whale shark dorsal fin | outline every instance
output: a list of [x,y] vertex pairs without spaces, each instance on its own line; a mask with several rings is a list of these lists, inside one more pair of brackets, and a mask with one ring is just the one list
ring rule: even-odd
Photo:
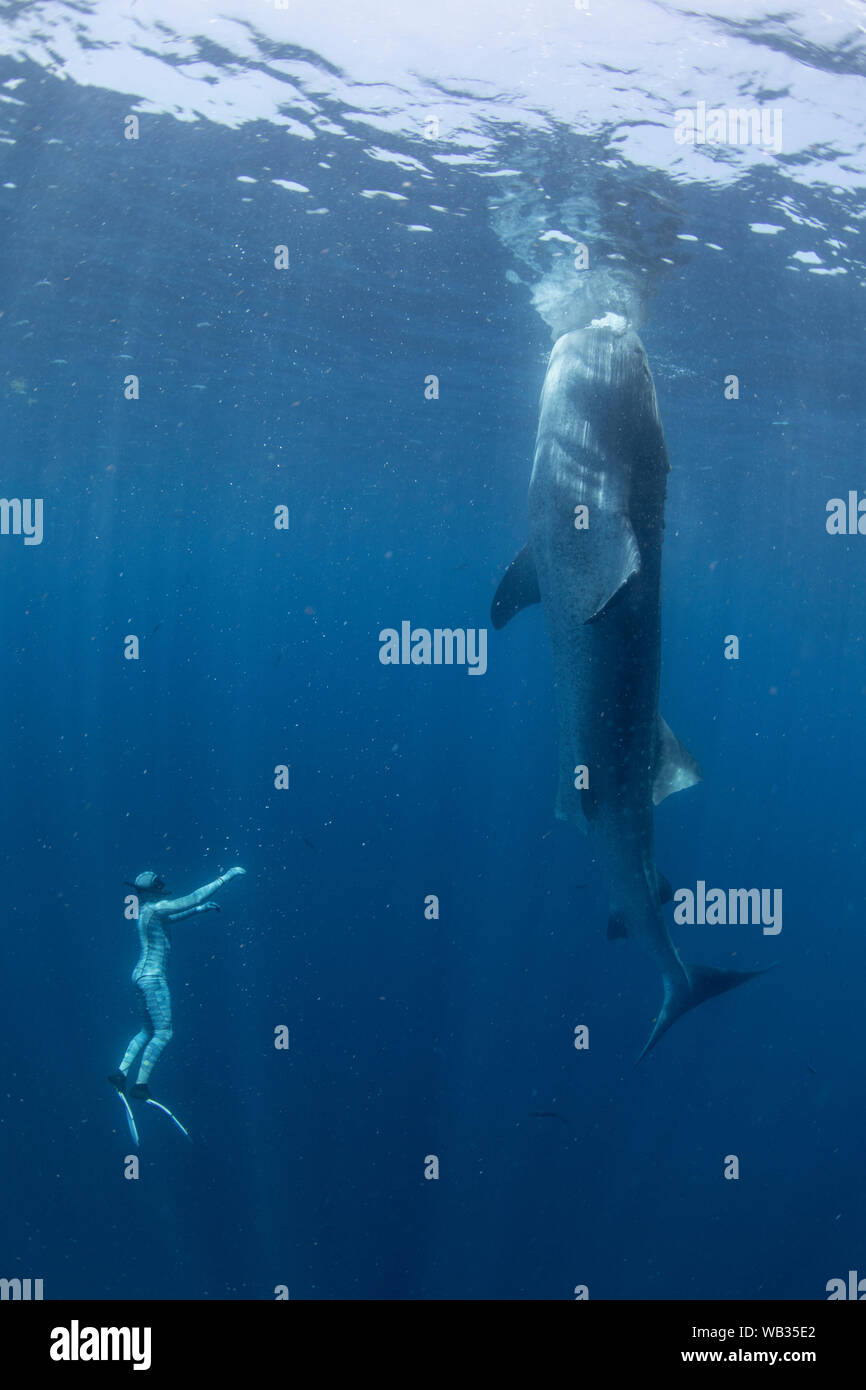
[[657,750],[653,788],[653,801],[656,806],[668,796],[695,784],[702,779],[702,771],[695,758],[677,739],[662,716],[658,713]]
[[521,609],[540,602],[541,598],[535,562],[528,542],[510,564],[497,589],[491,608],[491,620],[495,629],[502,629]]

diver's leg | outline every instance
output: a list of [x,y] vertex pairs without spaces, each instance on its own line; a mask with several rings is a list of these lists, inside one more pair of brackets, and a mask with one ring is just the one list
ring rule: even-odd
[[128,1047],[120,1064],[119,1072],[126,1076],[136,1059],[149,1042],[153,1034],[151,1027],[141,1029],[130,1042]]
[[131,1093],[135,1098],[147,1098],[147,1083],[152,1070],[159,1057],[173,1035],[171,1023],[171,1005],[169,989],[164,979],[155,978],[151,980],[142,980],[140,987],[143,992],[154,1033],[144,1049],[136,1083]]
[[151,1024],[144,994],[140,987],[136,984],[136,993],[140,1010],[144,1018],[143,1026],[130,1042],[120,1064],[119,1070],[111,1074],[108,1079],[121,1093],[125,1090],[128,1072],[153,1035],[153,1028]]

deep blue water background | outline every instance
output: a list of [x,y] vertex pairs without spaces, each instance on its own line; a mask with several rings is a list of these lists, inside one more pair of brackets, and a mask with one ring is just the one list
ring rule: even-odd
[[[40,129],[25,123],[3,167],[18,189],[3,213],[4,495],[45,497],[45,543],[2,538],[3,772],[0,825],[7,986],[0,1178],[6,1201],[2,1275],[44,1278],[47,1298],[268,1298],[284,1283],[294,1298],[563,1299],[584,1282],[593,1298],[823,1298],[826,1281],[866,1260],[861,1059],[864,967],[861,798],[863,721],[862,539],[826,536],[825,501],[861,486],[862,313],[849,281],[785,274],[771,241],[748,233],[774,187],[756,177],[725,193],[675,189],[685,226],[728,250],[683,261],[658,288],[644,331],[672,459],[664,563],[663,713],[704,765],[705,782],[657,812],[658,863],[675,885],[782,887],[784,929],[676,927],[685,959],[777,970],[683,1020],[641,1069],[632,1067],[660,1002],[654,964],[605,936],[606,898],[583,841],[553,819],[556,754],[550,666],[541,614],[529,612],[491,639],[489,673],[380,666],[377,633],[385,626],[484,626],[499,575],[525,538],[526,490],[549,333],[505,271],[513,264],[489,229],[482,194],[468,182],[432,193],[467,210],[426,237],[397,237],[377,202],[329,197],[330,216],[302,217],[280,189],[236,184],[238,173],[304,179],[302,161],[284,173],[285,137],[261,126],[230,132],[154,118],[139,145],[118,142],[123,101],[44,79]],[[123,1180],[126,1125],[106,1080],[136,1025],[128,981],[137,943],[123,916],[123,880],[153,866],[182,894],[238,862],[249,875],[221,893],[222,913],[177,928],[171,968],[176,1033],[153,1082],[194,1133],[191,1147],[159,1116],[143,1116],[140,1181]],[[354,186],[350,145],[335,154],[334,188]],[[272,271],[273,246],[291,244],[292,271]],[[122,399],[126,371],[141,376],[141,401]],[[291,791],[273,791],[274,766],[291,764]],[[125,634],[141,635],[141,661],[123,660]],[[741,636],[740,662],[722,659],[725,634]],[[573,1050],[575,1024],[590,1025],[590,1052]],[[722,399],[726,373],[740,375],[741,400]],[[277,503],[292,509],[288,534],[271,525]],[[424,1181],[424,1155],[440,1156],[440,1181]],[[426,894],[441,896],[440,921],[424,920]],[[290,1052],[273,1050],[276,1025],[291,1028]],[[740,1182],[721,1177],[729,1153],[740,1155]],[[424,401],[424,377],[440,376],[440,400]]]

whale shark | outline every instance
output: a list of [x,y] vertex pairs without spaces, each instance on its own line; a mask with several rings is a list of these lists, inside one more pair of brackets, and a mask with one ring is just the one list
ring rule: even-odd
[[661,561],[668,458],[652,377],[642,342],[624,319],[609,314],[588,327],[567,332],[554,343],[542,389],[535,452],[529,488],[529,540],[508,568],[492,601],[491,624],[500,630],[522,609],[540,602],[545,614],[552,656],[559,735],[559,780],[555,815],[586,830],[606,878],[610,901],[608,936],[633,939],[654,958],[662,975],[663,1001],[640,1061],[676,1021],[691,1008],[760,974],[683,963],[670,937],[663,912],[672,890],[655,865],[653,808],[668,796],[701,781],[701,768],[664,721],[658,710],[661,646]]

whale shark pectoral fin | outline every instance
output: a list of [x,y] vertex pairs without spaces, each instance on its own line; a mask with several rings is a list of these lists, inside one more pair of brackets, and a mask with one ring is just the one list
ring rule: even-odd
[[660,714],[658,718],[656,763],[654,772],[653,799],[655,805],[660,804],[667,796],[693,785],[702,780],[702,770],[694,757],[678,740]]
[[769,966],[753,971],[741,971],[727,970],[701,965],[685,965],[688,985],[671,993],[667,994],[650,1036],[638,1059],[638,1063],[643,1060],[669,1028],[688,1011],[709,999],[727,991],[773,968]]
[[579,585],[576,618],[585,623],[597,621],[631,577],[639,572],[641,565],[640,547],[626,513],[618,512],[597,517],[586,532],[579,533],[579,543],[584,549],[584,559],[579,568],[580,580]]
[[528,542],[510,564],[497,589],[491,608],[491,621],[495,629],[501,629],[522,609],[540,602],[541,598],[535,562]]

